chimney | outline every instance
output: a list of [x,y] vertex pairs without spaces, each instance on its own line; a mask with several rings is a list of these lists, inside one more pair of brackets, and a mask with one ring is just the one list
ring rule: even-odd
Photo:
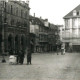
[[48,21],[48,19],[45,19],[45,21]]
[[40,18],[41,19],[42,19],[41,15]]
[[26,0],[26,3],[29,4],[29,0]]
[[34,16],[35,18],[35,14],[34,12]]

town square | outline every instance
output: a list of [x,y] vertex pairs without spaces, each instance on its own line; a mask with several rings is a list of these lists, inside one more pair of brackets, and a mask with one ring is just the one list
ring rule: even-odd
[[0,0],[0,80],[80,80],[80,63],[79,65],[80,59],[80,3],[79,5],[80,1],[78,0],[65,0],[67,1],[62,0],[58,1],[60,0],[52,1],[54,0]]

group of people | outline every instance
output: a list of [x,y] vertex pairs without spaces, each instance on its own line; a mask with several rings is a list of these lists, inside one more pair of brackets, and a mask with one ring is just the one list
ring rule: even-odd
[[61,46],[61,48],[57,46],[57,54],[58,56],[60,51],[62,56],[64,53],[65,55],[65,50],[64,46]]
[[22,49],[21,51],[18,50],[15,52],[17,64],[23,64],[24,60],[24,57],[25,53]]
[[[17,64],[23,64],[25,55],[25,51],[24,50],[18,51],[18,49],[15,53],[16,57],[16,60]],[[31,64],[31,56],[32,54],[30,49],[27,49],[27,65],[30,64]]]

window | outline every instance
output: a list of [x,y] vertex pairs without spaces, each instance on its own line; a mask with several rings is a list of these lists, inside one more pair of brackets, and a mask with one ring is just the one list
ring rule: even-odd
[[10,5],[8,5],[8,10],[9,14],[10,12],[11,8],[10,10]]
[[19,18],[21,15],[21,11],[22,10],[18,9],[18,14]]
[[78,36],[80,37],[80,30],[79,28]]
[[23,17],[23,10],[21,10],[21,17]]
[[80,29],[80,18],[78,18],[78,25]]
[[73,37],[77,37],[78,35],[78,29],[74,29],[72,30],[73,36]]
[[18,6],[16,9],[16,14],[18,17]]
[[80,10],[78,10],[77,13],[78,17],[80,14]]
[[13,14],[13,6],[11,4],[11,14]]
[[73,12],[73,16],[76,16],[76,12],[77,13],[75,9]]
[[14,5],[13,10],[13,15],[15,15],[15,10],[16,12],[15,8],[16,9]]
[[78,19],[74,18],[72,20],[72,27],[75,28],[77,27],[77,20]]
[[69,28],[70,26],[70,19],[66,19],[65,22],[65,28]]
[[7,9],[6,2],[4,2],[4,7],[5,7],[4,11],[6,12],[6,7]]
[[10,13],[9,12],[9,8],[10,9],[8,4],[6,4],[6,12]]
[[39,40],[41,40],[41,35],[39,33]]
[[25,18],[25,12],[23,10],[23,18]]
[[27,10],[25,13],[25,18],[27,18]]
[[77,11],[77,15],[79,15],[79,11]]

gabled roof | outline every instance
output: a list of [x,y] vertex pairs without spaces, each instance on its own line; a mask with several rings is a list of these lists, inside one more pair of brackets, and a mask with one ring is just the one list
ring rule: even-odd
[[[68,14],[63,17],[65,20],[65,18],[69,18],[74,17],[73,14],[73,12],[74,10],[79,11],[80,9],[80,3],[78,6],[68,13]],[[75,17],[80,17],[80,16],[76,15]]]
[[55,24],[50,23],[50,28],[56,30],[58,30],[58,25],[53,25]]

